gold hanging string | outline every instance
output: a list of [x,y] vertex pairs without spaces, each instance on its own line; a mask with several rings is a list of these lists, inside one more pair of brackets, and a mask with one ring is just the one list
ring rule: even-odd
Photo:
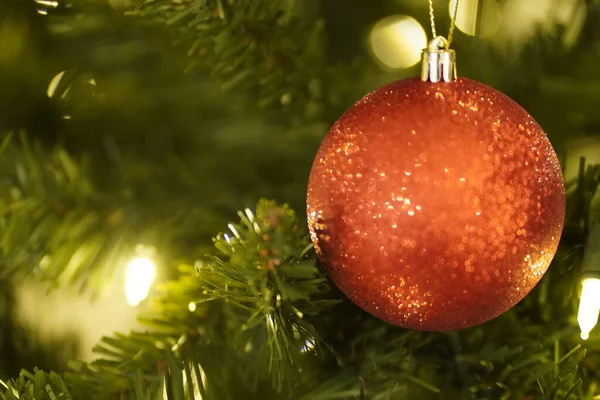
[[[453,39],[456,23],[456,19],[458,7],[458,0],[450,0],[450,15],[451,15],[449,31],[448,36],[448,48],[449,48]],[[431,27],[432,34],[433,38],[437,38],[437,33],[435,24],[434,7],[434,0],[429,0],[429,12]]]
[[449,30],[448,39],[448,46],[450,47],[451,44],[453,39],[455,27],[456,27],[456,20],[458,8],[458,0],[451,0],[451,17]]
[[438,37],[437,36],[435,24],[434,5],[434,3],[433,5],[434,0],[429,0],[429,14],[431,26],[432,36],[432,38]]

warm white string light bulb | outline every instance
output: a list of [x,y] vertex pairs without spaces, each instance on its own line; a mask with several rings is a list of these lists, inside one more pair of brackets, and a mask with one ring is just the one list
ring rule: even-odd
[[588,340],[590,331],[597,325],[600,308],[600,279],[596,278],[586,278],[582,280],[582,289],[577,320],[579,324],[581,332],[581,338],[584,340]]
[[[588,340],[591,330],[597,325],[600,309],[600,248],[598,245],[600,242],[600,229],[599,216],[595,210],[598,208],[593,206],[599,199],[594,195],[588,217],[587,239],[585,245],[581,270],[581,278],[582,288],[577,319],[580,327],[582,340]],[[580,158],[579,173],[579,185],[584,185],[581,180],[585,170],[585,158]]]
[[125,292],[128,304],[132,307],[135,307],[141,303],[148,295],[151,285],[154,280],[156,271],[156,266],[150,257],[140,255],[132,259],[127,266],[126,273],[125,288]]

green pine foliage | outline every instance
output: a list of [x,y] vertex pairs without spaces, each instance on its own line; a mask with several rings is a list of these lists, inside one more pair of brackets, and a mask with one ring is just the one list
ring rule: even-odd
[[[2,392],[0,396],[3,400],[15,400],[27,398],[32,399],[51,399],[49,400],[62,399],[69,400],[83,397],[78,393],[72,391],[61,377],[55,373],[48,373],[35,369],[33,373],[23,371],[18,378],[7,383],[1,382]],[[77,393],[74,397],[73,393]]]
[[327,55],[325,25],[323,19],[315,16],[307,18],[308,10],[315,8],[314,3],[291,0],[276,1],[266,0],[247,0],[243,1],[213,0],[201,2],[190,0],[179,1],[156,0],[139,2],[139,6],[127,14],[163,23],[175,32],[177,45],[186,50],[190,60],[186,70],[203,70],[218,80],[225,91],[241,91],[251,94],[260,109],[277,111],[277,118],[284,118],[292,123],[304,125],[313,121],[321,121],[329,115],[335,107],[345,103],[344,97],[348,91],[347,80],[355,78],[361,63],[357,60],[349,67],[333,61]]
[[[155,295],[151,315],[145,316],[148,331],[106,337],[95,349],[100,358],[90,365],[73,361],[66,375],[22,372],[18,379],[4,384],[3,398],[41,399],[52,398],[48,387],[57,392],[55,398],[154,399],[167,393],[169,399],[192,399],[200,393],[202,399],[273,398],[322,399],[357,398],[387,399],[412,397],[421,399],[500,398],[586,399],[579,368],[586,352],[576,341],[576,326],[552,318],[525,320],[540,304],[526,302],[483,326],[458,332],[422,333],[390,326],[362,312],[336,292],[316,264],[303,224],[287,206],[280,206],[271,201],[260,201],[255,210],[240,212],[240,224],[229,224],[229,232],[215,237],[213,253],[194,265],[181,265],[179,280],[164,282]],[[539,287],[530,297],[540,296]]]
[[[600,183],[600,168],[582,162],[577,181],[568,182],[567,217],[561,245],[551,269],[535,290],[515,308],[482,326],[456,332],[423,333],[388,325],[354,307],[329,281],[308,240],[303,210],[306,178],[318,144],[335,118],[366,91],[394,79],[414,75],[415,70],[382,73],[362,48],[369,25],[385,15],[405,12],[426,23],[426,10],[409,2],[348,0],[344,5],[318,0],[148,0],[129,5],[124,14],[99,1],[59,1],[57,6],[25,0],[9,0],[0,4],[0,126],[5,132],[0,149],[0,278],[2,285],[17,286],[25,276],[42,280],[59,290],[68,286],[98,294],[140,243],[157,247],[165,271],[140,318],[146,330],[106,336],[95,348],[98,359],[90,364],[72,360],[65,371],[25,371],[0,381],[0,399],[34,400],[147,399],[191,400],[266,399],[332,400],[337,399],[499,399],[590,400],[599,398],[600,341],[594,336],[582,345],[576,323],[580,267],[591,216],[598,213],[593,199]],[[534,37],[519,60],[509,60],[482,40],[457,36],[461,73],[504,90],[531,111],[548,132],[560,154],[570,135],[590,134],[598,125],[598,49],[587,39],[599,35],[597,1],[587,1],[587,18],[581,38],[572,48],[565,48],[558,35]],[[66,71],[47,99],[48,81]],[[225,225],[239,208],[239,222]]]

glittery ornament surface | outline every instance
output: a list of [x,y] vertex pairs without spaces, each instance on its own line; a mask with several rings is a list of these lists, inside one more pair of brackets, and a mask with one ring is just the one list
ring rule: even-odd
[[434,331],[459,329],[479,324],[498,316],[519,302],[538,282],[547,269],[557,248],[563,225],[565,202],[564,184],[558,160],[544,132],[526,111],[505,95],[481,83],[461,78],[454,82],[435,84],[414,79],[402,80],[376,90],[351,107],[334,125],[320,147],[310,175],[307,203],[310,233],[318,254],[332,279],[347,296],[360,307],[385,321],[412,329]]

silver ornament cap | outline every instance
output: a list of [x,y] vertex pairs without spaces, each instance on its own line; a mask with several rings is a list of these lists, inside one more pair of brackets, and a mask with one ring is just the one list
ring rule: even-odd
[[422,50],[422,63],[421,80],[435,83],[440,82],[450,82],[457,79],[456,62],[456,55],[454,50],[449,49],[449,43],[447,39],[442,36],[438,36],[429,42],[428,48]]

